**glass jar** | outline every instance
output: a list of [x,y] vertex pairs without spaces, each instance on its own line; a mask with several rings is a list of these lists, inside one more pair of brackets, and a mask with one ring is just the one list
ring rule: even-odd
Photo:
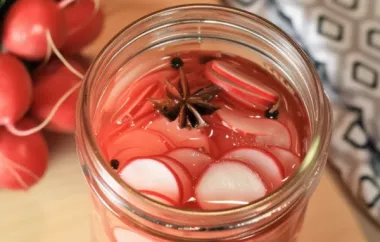
[[[300,229],[309,198],[318,184],[326,162],[331,133],[331,114],[330,105],[312,63],[298,45],[280,29],[264,19],[244,11],[213,5],[187,5],[167,9],[151,14],[129,25],[110,41],[97,57],[86,75],[78,102],[77,125],[76,129],[78,150],[83,170],[89,186],[94,208],[93,229],[94,241],[114,241],[252,241],[256,242],[267,241],[283,242],[296,240],[297,234]],[[163,53],[174,53],[179,50],[216,50],[239,55],[266,68],[279,81],[287,82],[300,97],[306,108],[310,123],[309,142],[305,145],[310,149],[298,171],[281,187],[264,198],[245,206],[221,211],[189,211],[166,206],[142,196],[122,181],[105,160],[95,140],[95,134],[92,122],[97,111],[97,105],[108,83],[122,67],[130,63],[129,74],[137,73],[154,64],[154,56]],[[125,240],[116,238],[127,235]]]

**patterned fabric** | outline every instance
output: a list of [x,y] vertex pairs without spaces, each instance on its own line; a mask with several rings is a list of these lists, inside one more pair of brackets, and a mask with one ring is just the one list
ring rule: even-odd
[[380,64],[380,0],[225,0],[226,4],[256,13],[272,21],[299,42],[312,59],[324,84],[326,91],[333,103],[334,127],[329,161],[336,169],[345,185],[352,194],[366,209],[371,216],[380,224]]

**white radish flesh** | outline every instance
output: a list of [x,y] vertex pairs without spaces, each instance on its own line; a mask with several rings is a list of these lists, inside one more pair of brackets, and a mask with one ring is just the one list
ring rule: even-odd
[[191,196],[193,192],[193,186],[192,179],[191,175],[184,165],[183,165],[179,162],[169,157],[163,156],[161,156],[156,158],[163,162],[172,169],[173,169],[175,173],[179,179],[181,185],[182,197],[182,201],[180,201],[181,204],[187,202]]
[[269,99],[275,103],[278,99],[278,95],[272,90],[268,87],[265,86],[252,75],[247,74],[235,67],[231,64],[224,61],[218,60],[214,60],[210,62],[210,64],[213,70],[235,82],[237,84],[249,90],[265,97]]
[[284,177],[286,178],[292,175],[300,165],[301,161],[300,157],[291,152],[291,151],[277,147],[270,147],[269,146],[268,151],[273,154],[282,165],[284,170]]
[[168,150],[174,146],[169,142],[167,138],[160,134],[160,133],[148,130],[136,129],[131,130],[123,133],[114,140],[110,140],[107,144],[106,150],[108,155],[114,159],[118,159],[119,161],[123,163],[130,159],[135,158],[141,156],[147,156],[158,155],[168,151]]
[[214,163],[207,168],[200,178],[196,186],[195,191],[197,203],[202,209],[209,210],[214,210],[225,209],[245,205],[265,196],[267,190],[259,175],[246,164],[238,161],[230,160],[221,160],[221,161]]
[[213,83],[221,87],[225,91],[224,93],[233,99],[242,100],[242,102],[249,102],[256,108],[260,110],[265,110],[275,104],[274,101],[266,97],[251,91],[235,83],[231,80],[224,76],[214,71],[209,62],[205,70],[205,74],[208,79]]
[[144,190],[155,191],[159,193],[164,195],[179,204],[182,199],[182,186],[181,181],[179,177],[176,173],[174,169],[160,159],[154,158],[138,158],[128,162],[121,170],[119,174],[122,179],[125,182],[133,188],[137,190]]
[[178,121],[171,122],[164,117],[159,117],[149,124],[147,127],[148,130],[153,130],[163,134],[173,143],[174,143],[176,147],[189,147],[199,149],[197,148],[202,148],[208,153],[212,154],[217,151],[212,150],[213,146],[212,141],[208,138],[208,134],[202,129],[180,129],[178,126]]
[[216,112],[221,119],[223,124],[229,128],[241,133],[255,135],[255,139],[257,143],[264,145],[272,145],[281,147],[287,149],[291,148],[291,137],[289,132],[287,128],[283,124],[278,121],[270,119],[258,118],[252,118],[247,116],[236,110],[231,110],[226,108],[222,108]]
[[284,172],[280,162],[274,156],[267,152],[258,148],[246,147],[248,148],[237,148],[225,154],[221,159],[232,159],[241,161],[249,165],[261,176],[267,187],[271,191],[276,188],[280,186],[284,177]]

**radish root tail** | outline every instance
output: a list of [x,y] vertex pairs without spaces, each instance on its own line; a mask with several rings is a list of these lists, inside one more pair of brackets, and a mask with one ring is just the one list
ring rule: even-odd
[[60,52],[54,43],[54,42],[51,36],[50,31],[47,31],[46,34],[47,41],[49,45],[53,51],[54,53],[67,68],[74,74],[81,79],[85,78],[84,77],[84,75],[82,74],[71,65],[64,57]]
[[59,2],[58,5],[59,8],[62,9],[66,8],[67,6],[76,1],[77,0],[63,0]]
[[100,8],[100,4],[101,6],[100,1],[101,0],[93,0],[94,4],[94,15],[93,13],[94,17],[98,12]]
[[1,161],[3,161],[6,167],[9,171],[15,178],[20,184],[24,190],[28,190],[28,186],[20,174],[16,171],[17,169],[27,174],[37,181],[39,180],[39,177],[34,173],[28,169],[23,166],[12,161],[7,157],[4,155],[0,153],[0,157]]
[[[20,130],[16,128],[14,123],[9,123],[5,124],[8,131],[17,136],[27,136],[35,133],[41,130],[47,126],[54,116],[62,104],[81,86],[81,82],[79,82],[63,95],[57,102],[52,109],[49,114],[44,121],[37,126],[28,130]],[[48,49],[51,49],[54,53],[67,68],[75,75],[82,80],[85,76],[82,74],[71,65],[58,50],[53,41],[49,30],[46,33],[46,37],[48,45]],[[51,53],[48,57],[50,58]]]
[[37,126],[28,130],[21,130],[17,129],[14,124],[9,123],[5,125],[8,130],[8,131],[17,136],[27,136],[37,132],[41,130],[48,125],[62,104],[81,86],[81,82],[79,82],[63,95],[57,102],[54,106],[45,120]]

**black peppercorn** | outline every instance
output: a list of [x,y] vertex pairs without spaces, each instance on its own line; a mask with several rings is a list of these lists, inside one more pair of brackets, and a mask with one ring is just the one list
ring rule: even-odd
[[267,109],[265,112],[265,117],[271,119],[277,119],[279,115],[279,111],[277,110],[275,110],[271,112],[270,109]]
[[184,63],[181,58],[177,57],[176,57],[171,60],[171,64],[172,68],[177,69],[178,69],[184,65]]
[[119,165],[120,164],[118,160],[114,159],[113,158],[110,162],[111,167],[116,170],[118,169]]

